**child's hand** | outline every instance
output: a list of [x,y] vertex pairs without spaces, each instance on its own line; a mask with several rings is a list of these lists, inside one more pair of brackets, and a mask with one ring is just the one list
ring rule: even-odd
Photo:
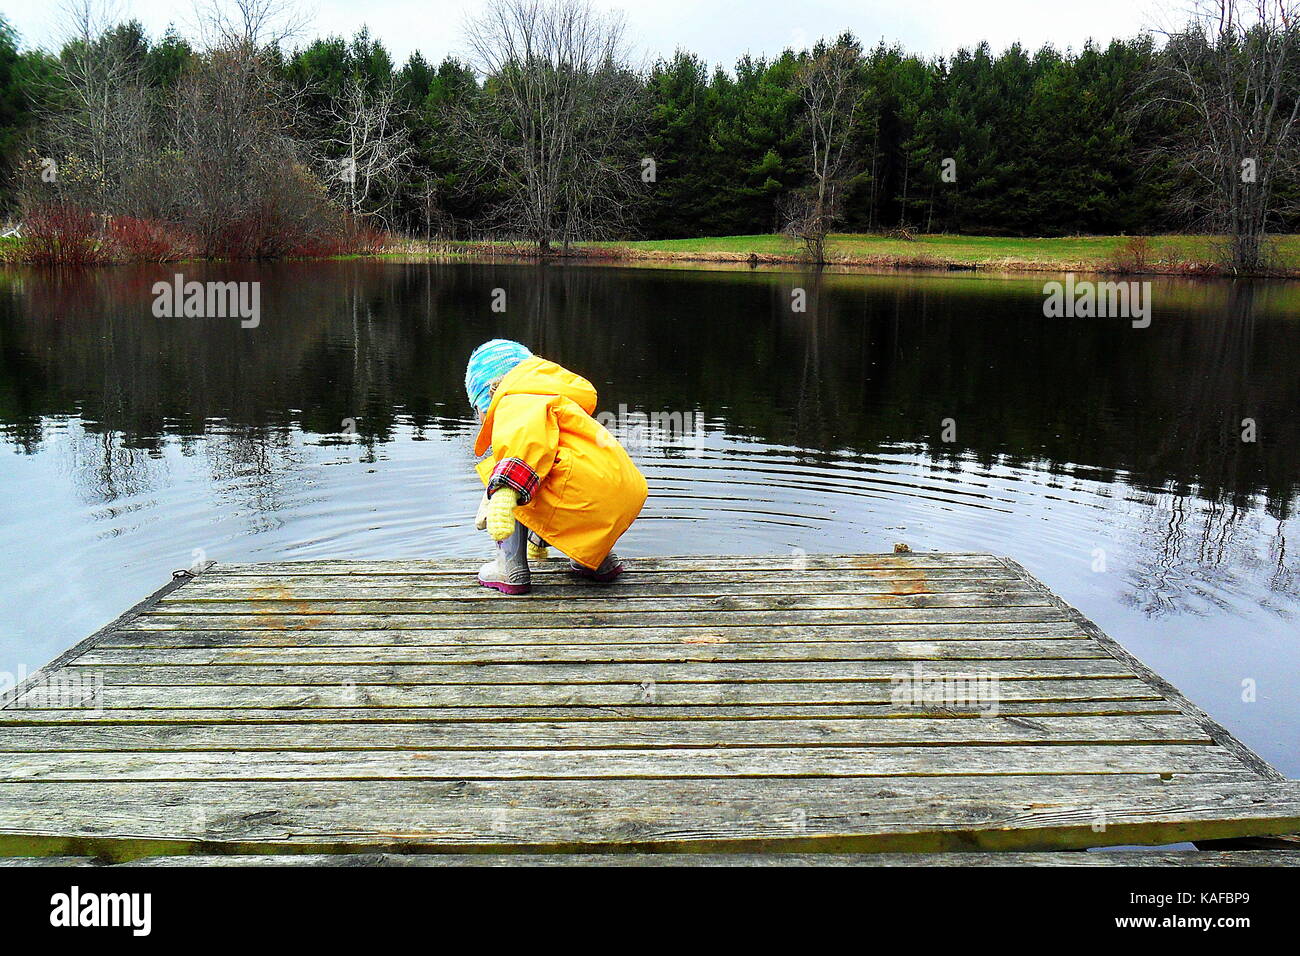
[[510,536],[516,527],[513,512],[518,500],[518,493],[512,488],[504,486],[497,489],[488,500],[487,506],[486,527],[493,540],[500,541]]
[[487,526],[487,519],[489,499],[485,492],[481,500],[476,511],[475,522],[475,529],[481,531],[485,530]]

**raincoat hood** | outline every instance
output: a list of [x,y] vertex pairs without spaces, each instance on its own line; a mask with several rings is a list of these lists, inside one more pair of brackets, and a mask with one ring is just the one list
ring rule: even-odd
[[526,394],[564,397],[572,401],[589,415],[594,415],[597,399],[597,391],[589,381],[553,362],[534,356],[521,362],[505,375],[492,396],[475,443],[475,455],[482,455],[490,448],[493,423],[498,406],[505,396]]

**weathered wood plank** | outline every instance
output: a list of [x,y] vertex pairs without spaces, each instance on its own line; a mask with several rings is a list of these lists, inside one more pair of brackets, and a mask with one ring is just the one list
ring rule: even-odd
[[[152,613],[140,616],[127,630],[243,630],[260,628],[282,630],[438,628],[442,629],[488,627],[498,631],[508,628],[530,631],[537,627],[570,629],[624,627],[634,624],[654,627],[713,628],[719,625],[801,625],[810,629],[839,624],[962,624],[988,622],[1017,623],[1059,623],[1069,620],[1052,605],[992,606],[982,607],[934,608],[790,609],[760,611],[718,610],[716,615],[666,610],[641,612],[634,620],[619,612],[552,611],[539,613],[525,609],[499,615],[471,613],[413,614],[307,614],[275,613],[210,615],[206,614]],[[499,603],[505,608],[512,607],[506,598]]]
[[[843,719],[886,720],[928,717],[947,719],[985,719],[977,711],[946,709],[940,705],[899,711],[891,703],[803,704],[664,706],[645,704],[610,706],[531,706],[371,707],[363,706],[324,708],[301,707],[216,709],[159,707],[148,709],[0,709],[0,726],[42,726],[122,724],[176,724],[335,723],[342,726],[360,723],[394,723],[536,721],[618,722],[628,720],[678,721],[683,720],[743,720],[751,722],[780,719]],[[1044,702],[1004,700],[999,703],[998,716],[1036,720],[1043,716],[1123,716],[1133,714],[1177,714],[1181,711],[1161,698],[1144,699],[1070,700]]]
[[[762,781],[727,781],[724,799],[708,799],[693,781],[659,781],[656,793],[675,802],[639,805],[628,802],[603,805],[548,802],[542,806],[501,802],[501,792],[482,805],[463,799],[473,783],[383,785],[388,799],[380,803],[362,783],[331,792],[328,784],[277,783],[274,802],[252,782],[232,788],[206,784],[166,788],[106,783],[73,791],[58,787],[6,786],[0,816],[0,855],[88,853],[115,861],[153,854],[332,852],[487,852],[526,849],[536,852],[578,852],[586,850],[793,852],[930,852],[952,850],[1022,850],[1179,842],[1236,833],[1266,835],[1300,829],[1300,799],[1293,785],[1247,780],[1241,783],[1185,784],[1108,791],[1074,788],[1059,797],[1033,795],[1020,786],[977,784],[964,793],[949,789],[899,791],[826,802],[799,798],[791,802],[746,796],[747,788]],[[62,794],[48,806],[15,798],[28,789]],[[263,812],[245,812],[223,800],[253,793]],[[113,814],[126,812],[131,836],[113,836]],[[180,802],[157,803],[165,788]]]
[[[325,707],[578,706],[611,706],[654,703],[661,706],[706,705],[893,703],[895,688],[884,682],[779,683],[741,684],[655,683],[648,681],[625,684],[445,685],[276,685],[111,686],[87,701],[107,709],[190,708],[239,709],[250,707]],[[996,700],[977,700],[969,709],[1000,708],[1008,700],[1157,700],[1162,698],[1144,682],[1131,679],[1093,678],[1081,680],[1056,679],[1007,681],[999,683]],[[34,687],[16,703],[28,709],[44,706],[67,709],[69,704],[63,688]]]
[[179,598],[165,598],[147,615],[152,618],[170,615],[330,615],[363,616],[390,613],[396,615],[432,615],[461,618],[477,615],[497,617],[587,614],[630,616],[701,613],[715,614],[748,611],[847,611],[904,608],[1032,607],[1051,606],[1041,591],[988,589],[969,593],[864,594],[851,592],[833,595],[729,595],[711,598],[680,598],[667,602],[660,598],[625,597],[606,593],[579,601],[566,598],[551,600],[542,592],[513,599],[500,596],[487,600],[461,601],[410,599],[400,601],[338,600],[277,600],[191,601]]
[[[704,574],[733,572],[739,570],[761,571],[776,568],[794,571],[838,571],[843,569],[876,570],[944,568],[997,568],[1002,566],[994,556],[984,553],[910,553],[902,554],[826,555],[817,554],[737,556],[641,557],[627,558],[633,571],[687,571]],[[486,557],[476,559],[410,559],[375,561],[323,560],[242,564],[222,563],[218,569],[223,575],[312,574],[342,575],[425,574],[460,574],[476,572]],[[562,575],[567,573],[561,560],[539,565],[537,573]]]
[[[856,581],[829,577],[818,580],[793,580],[772,583],[730,579],[714,583],[695,581],[660,583],[631,578],[609,586],[594,586],[587,582],[546,584],[523,598],[526,602],[581,601],[620,599],[713,599],[723,596],[809,595],[951,593],[985,592],[1001,589],[1023,590],[1023,583],[1008,572],[1000,574],[933,579],[920,575],[894,579],[863,578]],[[356,579],[302,578],[293,580],[255,579],[256,584],[244,584],[240,578],[228,578],[221,582],[200,580],[182,592],[186,602],[261,600],[332,600],[344,599],[382,601],[425,600],[484,602],[502,600],[493,592],[478,585],[472,575],[460,580],[437,579],[431,584],[405,578],[391,584],[387,578],[375,579],[381,583],[359,583]]]
[[[674,568],[648,563],[653,559],[627,558],[627,580],[636,579],[690,582],[709,577],[717,581],[733,580],[900,579],[917,576],[956,577],[1005,574],[1010,570],[996,555],[984,554],[975,564],[965,559],[953,563],[931,560],[917,566],[871,566],[870,555],[857,556],[855,564],[836,564],[833,555],[818,556],[820,562],[799,568],[797,562],[766,558],[730,558],[726,560],[756,561],[742,566],[720,564],[712,570],[698,565]],[[309,579],[320,582],[330,578],[370,578],[429,581],[436,575],[453,576],[465,569],[474,572],[492,555],[490,547],[478,556],[448,560],[435,559],[413,570],[404,570],[410,563],[402,560],[327,562],[294,562],[211,565],[204,574],[205,579],[215,581],[237,578],[252,581],[260,579]],[[550,558],[544,562],[530,561],[530,569],[555,581],[572,580],[587,585],[591,582],[572,576],[566,559],[552,549]],[[338,573],[331,573],[326,566],[339,566]],[[882,555],[893,560],[895,554]]]
[[309,664],[355,665],[528,663],[543,657],[548,663],[644,663],[686,661],[777,662],[963,660],[1110,660],[1109,656],[1089,640],[1020,640],[939,642],[833,641],[764,643],[626,644],[551,645],[543,655],[535,644],[413,647],[409,646],[346,646],[329,648],[290,646],[141,647],[97,647],[80,656],[75,663],[82,667],[135,665],[139,666]]
[[452,780],[744,777],[856,777],[1150,773],[1249,773],[1233,755],[1213,746],[1170,744],[1082,744],[1065,747],[987,746],[948,746],[936,748],[811,747],[581,750],[465,750],[234,752],[95,752],[10,753],[0,769],[0,778],[7,781],[170,780],[341,780],[396,779]]
[[1180,715],[1129,716],[1121,717],[1043,717],[1029,722],[1002,717],[979,720],[975,726],[950,718],[901,717],[893,720],[750,720],[454,722],[408,725],[391,723],[314,725],[291,723],[216,726],[179,724],[156,726],[120,725],[42,727],[0,726],[0,753],[179,751],[429,750],[690,748],[694,747],[909,746],[1048,744],[1057,746],[1111,742],[1134,744],[1213,744],[1196,722]]
[[874,660],[721,662],[706,660],[682,662],[608,662],[570,663],[538,661],[528,663],[332,664],[255,664],[149,665],[69,664],[67,674],[78,679],[100,678],[107,687],[155,685],[433,685],[638,684],[649,681],[661,685],[684,683],[716,684],[782,682],[848,683],[874,681],[921,686],[925,681],[1079,679],[1132,678],[1131,670],[1110,658],[1069,660],[932,660],[907,662]]
[[[973,580],[996,582],[1023,582],[1023,578],[998,563],[976,568],[857,569],[853,568],[794,570],[780,565],[741,570],[725,569],[721,572],[647,570],[634,564],[632,568],[612,586],[612,590],[668,588],[707,589],[708,593],[751,587],[782,587],[788,590],[819,591],[830,585],[836,591],[851,588],[870,588],[918,582],[957,583]],[[399,573],[339,574],[279,572],[227,574],[220,565],[196,578],[189,586],[199,590],[237,588],[390,588],[415,587],[425,590],[464,590],[475,587],[476,565],[461,574],[405,574]],[[553,561],[547,564],[530,566],[537,577],[549,589],[567,588],[584,593],[602,590],[599,585],[566,573]]]
[[[1091,802],[1133,794],[1135,803],[1168,800],[1166,795],[1190,786],[1216,787],[1221,799],[1233,799],[1246,786],[1239,769],[1228,773],[1192,773],[1054,774],[1033,776],[1031,790],[1024,789],[1019,778],[985,775],[892,777],[879,779],[848,777],[718,777],[691,779],[474,780],[252,781],[143,782],[139,781],[49,782],[34,788],[29,781],[0,781],[0,815],[37,823],[44,815],[70,827],[90,827],[98,817],[112,816],[115,804],[139,813],[143,826],[161,825],[190,808],[209,807],[227,823],[226,835],[266,834],[269,815],[257,816],[257,810],[278,809],[279,824],[312,829],[305,815],[320,808],[342,820],[350,808],[369,819],[396,825],[411,806],[453,812],[457,807],[584,808],[616,809],[633,806],[712,806],[746,813],[816,808],[827,814],[861,806],[887,806],[887,802],[948,799],[971,802],[1013,797],[1028,803]],[[202,825],[214,830],[213,820],[204,820]]]
[[369,646],[467,647],[477,645],[547,646],[562,645],[639,644],[663,644],[674,646],[721,644],[839,641],[954,641],[977,640],[1016,642],[1027,639],[1079,639],[1081,630],[1069,621],[1017,623],[994,622],[923,624],[844,624],[737,626],[723,620],[708,627],[616,626],[601,628],[534,627],[526,630],[483,627],[456,629],[413,627],[399,630],[358,628],[309,630],[300,629],[209,629],[189,631],[169,626],[162,630],[133,625],[103,638],[96,648],[140,648],[278,646],[339,648]]

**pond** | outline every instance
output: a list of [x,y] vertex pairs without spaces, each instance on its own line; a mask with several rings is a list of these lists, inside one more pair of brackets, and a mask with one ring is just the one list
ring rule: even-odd
[[[71,274],[0,270],[0,486],[4,502],[0,669],[21,678],[196,562],[487,555],[486,538],[471,527],[480,488],[471,468],[473,424],[463,388],[464,359],[478,342],[505,335],[585,375],[650,482],[650,501],[618,549],[623,555],[877,552],[904,541],[914,550],[991,551],[1014,558],[1292,777],[1300,773],[1300,561],[1290,543],[1300,539],[1300,291],[1277,284],[1154,282],[1148,328],[1122,318],[1049,318],[1044,315],[1044,278],[404,262],[368,261],[120,267]],[[155,317],[152,286],[180,271],[190,280],[260,281],[260,321]]]

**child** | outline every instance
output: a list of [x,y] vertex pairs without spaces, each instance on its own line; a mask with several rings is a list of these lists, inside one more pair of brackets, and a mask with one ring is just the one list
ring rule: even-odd
[[476,528],[486,528],[497,543],[497,556],[479,571],[479,584],[509,595],[527,594],[531,588],[528,558],[545,559],[548,542],[569,557],[572,572],[595,581],[612,581],[625,569],[611,548],[638,515],[647,497],[647,482],[614,437],[592,417],[598,396],[587,380],[534,354],[517,342],[497,338],[480,345],[471,355],[466,370],[466,392],[481,421],[474,454],[492,453],[476,467],[487,488],[476,519]]

